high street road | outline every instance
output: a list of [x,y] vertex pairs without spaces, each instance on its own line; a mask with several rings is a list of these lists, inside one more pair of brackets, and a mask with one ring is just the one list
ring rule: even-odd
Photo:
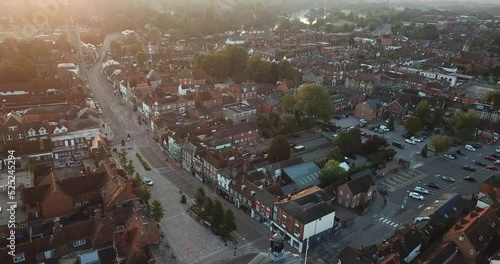
[[[222,202],[224,206],[232,209],[235,215],[235,221],[238,227],[237,236],[239,240],[244,242],[248,248],[259,251],[266,251],[268,246],[267,240],[270,236],[271,232],[244,212],[238,209],[211,190],[185,170],[176,168],[170,165],[166,160],[166,155],[160,149],[156,142],[147,131],[148,126],[143,124],[139,125],[137,121],[138,112],[134,112],[131,104],[125,102],[122,98],[115,95],[113,86],[109,82],[102,74],[102,64],[106,53],[109,49],[111,39],[117,35],[107,35],[100,52],[100,58],[96,63],[90,66],[85,74],[94,96],[94,100],[98,101],[103,111],[102,117],[103,121],[109,123],[113,131],[114,137],[112,140],[112,145],[117,145],[130,134],[130,141],[126,141],[126,147],[139,151],[161,177],[163,183],[155,183],[154,189],[156,185],[168,185],[176,188],[180,190],[189,197],[193,198],[196,190],[200,187],[204,188],[209,196]],[[160,192],[153,191],[153,199],[164,199]],[[177,198],[169,203],[179,203]],[[210,263],[208,259],[199,263]],[[193,224],[187,220],[186,225]],[[176,247],[175,241],[172,241],[174,247]],[[135,164],[136,167],[141,164]]]

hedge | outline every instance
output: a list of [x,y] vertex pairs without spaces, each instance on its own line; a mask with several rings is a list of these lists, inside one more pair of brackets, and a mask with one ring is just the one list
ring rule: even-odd
[[148,165],[147,161],[145,161],[141,154],[137,153],[136,154],[137,158],[139,159],[145,170],[149,171],[150,169],[151,171],[151,168],[149,164]]

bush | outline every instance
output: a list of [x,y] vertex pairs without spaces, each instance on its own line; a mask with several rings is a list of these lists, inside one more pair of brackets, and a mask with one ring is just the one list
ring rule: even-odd
[[180,203],[181,202],[182,204],[186,204],[187,202],[186,196],[183,194],[181,197]]
[[145,161],[141,154],[137,153],[136,154],[137,158],[139,159],[145,170],[149,170],[147,171],[151,170],[151,168],[149,164],[148,165],[147,161]]

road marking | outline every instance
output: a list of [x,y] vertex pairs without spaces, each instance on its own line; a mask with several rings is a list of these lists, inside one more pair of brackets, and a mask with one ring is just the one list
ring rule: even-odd
[[392,227],[396,228],[400,225],[396,224]]
[[384,224],[388,222],[390,222],[390,220],[389,219],[385,219],[383,222]]
[[382,217],[378,220],[381,221],[382,221],[386,218],[384,217]]
[[418,168],[424,165],[423,163],[418,163],[414,165],[410,168]]

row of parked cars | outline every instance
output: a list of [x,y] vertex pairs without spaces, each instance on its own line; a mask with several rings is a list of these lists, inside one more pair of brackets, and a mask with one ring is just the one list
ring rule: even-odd
[[[412,192],[409,192],[409,196],[412,198],[419,200],[424,200],[424,198],[423,194],[429,194],[430,192],[429,190],[418,186],[414,188]],[[452,182],[456,182],[456,179],[449,177],[445,176],[441,176],[442,181]],[[431,183],[427,184],[427,187],[434,189],[442,189],[440,188],[442,187],[435,183]],[[471,182],[476,182],[476,179],[472,177],[468,176],[467,176],[463,178],[463,180]],[[436,175],[439,176],[441,175]]]
[[[500,165],[500,149],[496,149],[495,152],[497,153],[493,153],[484,157],[484,159],[490,161],[494,162],[495,165]],[[464,151],[460,150],[456,150],[456,152],[454,153],[450,153],[444,154],[444,157],[454,160],[458,158],[458,155],[465,156],[465,155]],[[495,166],[490,164],[490,165],[486,164],[485,162],[479,161],[474,161],[474,164],[479,166],[486,167],[484,168],[491,170],[496,171],[500,170]],[[481,145],[477,143],[472,143],[474,144],[466,145],[465,144],[464,149],[475,152],[476,150],[477,149],[482,147]],[[466,165],[467,166],[463,166],[463,169],[471,171],[477,171],[474,167]]]

